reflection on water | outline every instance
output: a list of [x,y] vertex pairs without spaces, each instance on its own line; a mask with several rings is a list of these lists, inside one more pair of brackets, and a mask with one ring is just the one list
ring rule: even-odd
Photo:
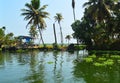
[[87,82],[85,83],[120,83],[120,78],[119,80],[120,76],[120,65],[115,65],[111,67],[96,67],[92,65],[88,64],[90,65],[82,63],[81,63],[76,63],[75,67],[74,65],[74,69],[73,73],[75,77],[79,79],[80,78],[85,78],[83,79]]
[[34,51],[26,53],[0,53],[0,83],[120,83],[120,64],[117,64],[112,67],[108,68],[109,67],[99,68],[89,64],[83,63],[82,58],[86,56],[87,55],[87,51],[83,50],[85,51],[73,52],[74,53],[65,52],[46,52]]

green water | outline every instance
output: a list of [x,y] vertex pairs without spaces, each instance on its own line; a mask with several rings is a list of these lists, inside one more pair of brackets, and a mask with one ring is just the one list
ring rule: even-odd
[[0,53],[0,83],[120,83],[120,64],[118,63],[112,66],[98,67],[95,66],[90,63],[86,63],[83,61],[83,57],[86,57],[86,55],[82,55],[86,53],[82,51],[72,53],[64,52],[46,52],[34,51],[30,51],[32,52],[24,53]]

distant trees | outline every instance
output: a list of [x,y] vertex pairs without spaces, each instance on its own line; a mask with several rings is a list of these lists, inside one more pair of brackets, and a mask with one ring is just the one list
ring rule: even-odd
[[120,46],[117,44],[120,44],[120,18],[119,20],[120,16],[120,3],[116,0],[90,0],[84,4],[85,10],[83,18],[82,17],[81,21],[78,20],[76,21],[71,25],[74,32],[73,36],[75,37],[73,38],[78,38],[79,40],[79,42],[81,42],[87,45],[88,47],[88,49],[115,49],[119,50],[120,48]]
[[14,43],[14,36],[13,38],[14,34],[13,33],[9,33],[5,35],[4,42],[3,44],[8,46],[12,46]]
[[12,33],[5,34],[4,29],[5,28],[0,28],[0,49],[2,45],[12,46],[10,45],[14,44],[14,36],[13,38],[14,34]]
[[68,41],[68,46],[69,44],[69,42],[72,37],[70,36],[72,35],[66,35],[65,39]]
[[33,25],[38,28],[42,42],[45,48],[45,44],[42,36],[42,30],[45,29],[46,25],[45,20],[43,19],[48,18],[49,14],[49,13],[45,11],[45,10],[47,6],[47,5],[40,6],[40,0],[31,0],[31,3],[26,3],[25,5],[27,9],[22,9],[22,14],[20,14],[26,17],[23,19],[28,20],[28,22],[27,27],[30,23],[30,25]]

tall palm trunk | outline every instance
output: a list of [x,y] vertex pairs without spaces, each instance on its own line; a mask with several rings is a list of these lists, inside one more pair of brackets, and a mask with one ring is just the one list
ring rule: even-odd
[[74,21],[76,20],[75,15],[75,9],[73,7],[73,11]]
[[72,6],[73,10],[74,22],[75,20],[75,0],[72,0]]
[[62,28],[60,22],[59,23],[60,30],[61,36],[61,46],[63,46],[63,37]]
[[[72,6],[73,10],[74,22],[76,20],[75,15],[75,0],[72,0]],[[77,37],[76,41],[77,39],[77,44],[79,44],[79,41]]]
[[41,40],[44,47],[45,49],[45,44],[43,40],[41,29],[38,23],[38,28]]
[[54,33],[55,43],[57,46],[57,40],[55,27],[55,23],[53,23],[53,27]]

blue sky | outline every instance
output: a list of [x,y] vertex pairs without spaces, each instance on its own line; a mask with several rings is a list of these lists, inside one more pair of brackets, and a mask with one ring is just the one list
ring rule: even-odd
[[[25,8],[25,3],[28,3],[32,0],[0,0],[0,27],[5,26],[6,28],[6,33],[13,32],[15,36],[24,35],[28,35],[29,27],[27,30],[26,27],[27,21],[25,21],[23,16],[21,16],[21,9]],[[61,13],[64,19],[63,20],[61,23],[64,37],[64,43],[66,43],[65,36],[69,34],[69,35],[73,33],[71,26],[71,24],[72,24],[74,20],[73,19],[73,13],[71,5],[71,1],[73,0],[41,0],[41,6],[46,4],[49,6],[46,9],[46,11],[50,13],[50,19],[46,19],[46,22],[47,26],[45,30],[43,30],[43,35],[45,43],[53,43],[54,41],[53,29],[52,25],[54,21],[54,17],[56,14],[57,13]],[[84,3],[89,0],[75,0],[76,2],[76,10],[75,8],[76,14],[76,19],[80,20],[83,15],[84,9],[82,6],[83,4]],[[56,28],[57,34],[58,39],[57,39],[60,44],[60,32],[58,24],[56,24]],[[77,41],[73,39],[69,42],[75,42]]]

